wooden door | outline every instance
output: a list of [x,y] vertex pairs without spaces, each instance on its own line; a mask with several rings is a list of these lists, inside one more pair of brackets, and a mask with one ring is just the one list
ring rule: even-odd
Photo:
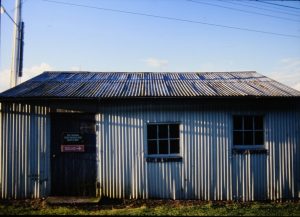
[[96,145],[95,122],[95,114],[67,113],[53,113],[51,119],[51,194],[54,196],[96,196]]

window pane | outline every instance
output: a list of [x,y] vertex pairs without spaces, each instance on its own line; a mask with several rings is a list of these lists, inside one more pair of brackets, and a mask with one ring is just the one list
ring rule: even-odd
[[244,132],[244,145],[253,145],[254,144],[253,137],[253,131],[249,131],[251,132]]
[[156,139],[157,137],[157,126],[155,125],[148,125],[147,127],[147,131],[148,139]]
[[255,134],[255,145],[263,145],[264,143],[264,135],[263,131],[256,131]]
[[157,150],[157,140],[149,140],[148,143],[148,154],[157,154],[158,153]]
[[256,116],[254,117],[255,129],[258,130],[263,130],[263,116]]
[[253,128],[253,116],[244,116],[244,129],[247,130],[252,130]]
[[168,154],[168,140],[159,140],[159,154]]
[[179,139],[173,139],[171,140],[170,141],[170,154],[177,154],[178,152],[178,155],[180,151],[179,148]]
[[161,124],[163,125],[158,125],[159,129],[159,136],[160,140],[162,138],[168,138],[168,125],[166,124]]
[[233,144],[236,145],[243,145],[243,132],[241,131],[234,131],[233,138],[234,136],[233,140]]
[[179,138],[179,124],[171,124],[169,125],[170,131],[170,138]]
[[234,116],[233,119],[233,129],[236,130],[242,130],[242,116]]

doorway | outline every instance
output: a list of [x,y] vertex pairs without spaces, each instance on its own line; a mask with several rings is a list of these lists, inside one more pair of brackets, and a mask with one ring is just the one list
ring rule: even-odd
[[52,113],[51,118],[51,196],[96,196],[96,139],[95,118],[95,114],[79,113]]

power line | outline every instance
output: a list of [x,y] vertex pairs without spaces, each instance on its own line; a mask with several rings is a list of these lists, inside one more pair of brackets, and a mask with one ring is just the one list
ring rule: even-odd
[[2,4],[1,6],[3,10],[3,11],[15,25],[18,26],[18,25],[14,20],[8,13]]
[[227,9],[232,10],[238,11],[251,14],[255,14],[265,16],[279,19],[292,21],[295,22],[299,22],[299,20],[297,20],[281,17],[271,15],[260,13],[248,11],[240,9],[224,6],[219,5],[205,2],[201,2],[193,0],[186,0],[186,1],[195,3],[200,4],[210,5],[213,6]]
[[255,1],[266,4],[275,5],[280,7],[284,7],[294,9],[300,9],[300,8],[291,6],[285,5],[274,3],[269,2],[260,0],[255,0]]
[[85,5],[81,4],[77,4],[59,1],[51,0],[41,0],[43,1],[51,3],[59,4],[63,5],[79,7],[92,9],[108,11],[113,12],[122,13],[126,14],[143,16],[155,18],[170,20],[184,22],[196,24],[200,24],[205,25],[217,27],[231,29],[246,31],[251,32],[261,33],[265,34],[281,36],[288,37],[296,38],[300,38],[300,36],[298,35],[291,35],[273,32],[264,31],[260,30],[246,28],[240,27],[231,26],[219,24],[210,23],[192,20],[164,16],[148,14],[144,13],[136,12],[107,8]]
[[231,4],[237,5],[241,5],[247,7],[255,8],[261,10],[270,11],[272,12],[285,14],[299,17],[300,15],[298,14],[297,14],[286,12],[279,10],[275,10],[263,8],[250,5],[241,3],[239,2],[240,3],[236,3],[239,1],[233,0],[228,0],[230,1],[222,0],[216,0],[218,1]]

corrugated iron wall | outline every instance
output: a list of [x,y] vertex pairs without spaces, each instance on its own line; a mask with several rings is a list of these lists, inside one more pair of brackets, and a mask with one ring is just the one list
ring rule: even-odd
[[[299,162],[300,136],[300,112],[292,109],[288,112],[282,111],[256,110],[252,108],[229,108],[225,109],[219,105],[191,104],[182,105],[168,104],[126,105],[108,106],[102,108],[101,113],[97,116],[99,153],[99,178],[104,196],[116,198],[158,198],[216,200],[240,200],[244,201],[289,198],[299,197],[300,187],[300,166]],[[146,162],[145,156],[147,152],[146,127],[147,122],[173,122],[180,121],[180,137],[182,162]],[[265,114],[265,141],[267,152],[257,153],[246,152],[242,153],[233,153],[232,148],[232,114],[256,114]]]
[[[98,179],[100,183],[102,195],[114,198],[158,198],[216,200],[256,200],[290,198],[300,198],[300,110],[293,109],[278,111],[240,107],[231,107],[223,104],[161,103],[155,103],[133,104],[125,103],[117,105],[102,105],[97,116],[97,139]],[[0,140],[1,144],[0,153],[0,190],[2,198],[37,198],[49,195],[50,191],[50,117],[48,108],[35,106],[16,104],[1,104],[0,123]],[[148,122],[175,122],[180,122],[180,138],[182,162],[146,162],[147,146],[146,126]],[[255,114],[265,114],[265,141],[267,153],[233,153],[232,148],[232,114]]]
[[0,104],[0,133],[0,163],[1,161],[0,172],[1,198],[10,198],[14,199],[19,198],[40,198],[48,195],[50,188],[50,119],[48,115],[49,110],[45,107],[27,105],[23,104],[12,103],[10,104]]
[[268,174],[267,175],[269,184],[268,195],[271,199],[284,198],[299,197],[300,189],[300,120],[299,109],[298,113],[278,112],[272,112],[267,115],[267,135],[266,144],[270,153],[268,161],[267,170]]
[[[246,153],[244,154],[235,154],[232,158],[232,164],[233,168],[232,169],[233,183],[232,187],[233,197],[232,199],[237,200],[247,201],[256,200],[268,200],[268,188],[267,184],[268,182],[267,178],[268,178],[267,170],[268,160],[267,162],[268,154],[254,154]],[[291,198],[290,195],[286,198]],[[276,197],[272,199],[277,199]]]

